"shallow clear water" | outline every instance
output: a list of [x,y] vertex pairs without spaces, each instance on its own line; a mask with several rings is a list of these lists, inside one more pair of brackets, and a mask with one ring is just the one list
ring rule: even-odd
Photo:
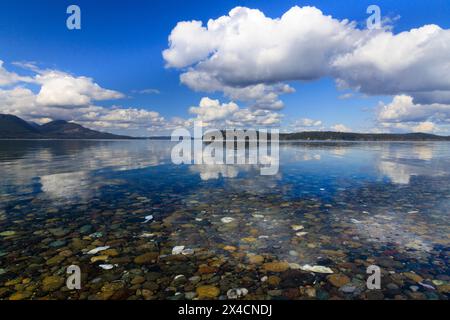
[[[0,141],[0,298],[16,297],[32,299],[45,297],[59,299],[173,299],[194,297],[202,286],[209,285],[220,289],[211,296],[225,297],[228,289],[247,288],[249,292],[245,298],[256,299],[339,298],[352,299],[447,299],[449,283],[450,144],[427,142],[382,142],[362,143],[340,142],[297,142],[280,145],[280,172],[273,176],[261,176],[257,165],[173,165],[170,158],[172,141]],[[83,275],[82,290],[70,291],[64,287],[65,269],[72,264],[80,265]],[[382,269],[382,290],[366,289],[366,267],[373,264]],[[338,281],[327,274],[299,271],[305,264],[326,266],[342,278]],[[97,261],[86,252],[100,246],[111,246]],[[185,246],[185,254],[172,255],[174,246]],[[111,264],[112,270],[103,270],[100,265]],[[143,223],[147,215],[153,215],[153,221]],[[54,286],[48,285],[54,279]]]

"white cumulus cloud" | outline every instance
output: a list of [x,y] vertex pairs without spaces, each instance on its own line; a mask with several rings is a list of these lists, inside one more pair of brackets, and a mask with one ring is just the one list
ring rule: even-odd
[[[265,90],[276,92],[279,87],[271,88],[271,85],[290,80],[314,80],[329,74],[333,58],[337,54],[344,54],[353,49],[361,33],[347,20],[340,21],[324,14],[319,9],[312,7],[293,7],[277,20],[267,17],[259,10],[242,7],[236,7],[230,11],[228,15],[209,20],[205,27],[198,21],[186,21],[178,23],[169,36],[169,48],[162,53],[168,67],[181,68],[188,68],[181,76],[181,82],[196,90],[209,91],[221,91],[232,97],[230,91],[251,88],[256,85],[269,87]],[[279,109],[281,102],[275,101]],[[258,97],[252,99],[257,101]]]
[[446,132],[450,126],[450,105],[437,103],[429,104],[423,104],[415,103],[413,97],[405,95],[400,95],[394,97],[391,103],[387,104],[381,103],[377,110],[376,119],[382,128],[403,131],[426,132]]
[[[294,6],[278,18],[269,18],[261,10],[236,7],[226,15],[210,20],[205,24],[199,21],[184,21],[177,24],[169,36],[169,47],[162,53],[167,67],[181,70],[180,81],[195,91],[210,92],[221,92],[230,99],[248,102],[252,109],[279,110],[285,107],[279,96],[295,91],[288,84],[293,81],[305,82],[327,77],[335,79],[338,89],[348,89],[368,95],[410,96],[415,105],[429,106],[432,114],[436,108],[445,110],[450,103],[450,31],[437,25],[424,25],[399,33],[394,33],[389,25],[377,30],[359,29],[356,23],[334,18],[313,7],[300,7]],[[351,92],[340,97],[345,98],[352,96]]]
[[[127,108],[115,106],[109,108],[95,105],[95,101],[120,99],[125,96],[117,91],[103,88],[88,77],[82,76],[78,77],[56,70],[41,70],[33,64],[15,64],[23,66],[36,74],[32,77],[22,77],[8,71],[2,67],[2,63],[0,60],[0,82],[8,76],[8,85],[16,85],[10,88],[0,89],[0,113],[13,114],[26,120],[41,123],[57,120],[63,120],[76,122],[93,129],[156,129],[160,129],[170,124],[157,112],[138,108]],[[37,94],[25,86],[30,83],[37,84],[39,88]]]
[[200,100],[199,106],[192,107],[188,110],[197,117],[187,120],[188,125],[194,121],[202,121],[205,126],[213,126],[217,128],[251,126],[271,126],[279,124],[281,121],[282,115],[276,112],[265,110],[253,110],[246,108],[240,108],[235,102],[222,103],[218,100],[207,98],[209,97],[205,97]]
[[407,94],[423,103],[444,102],[450,103],[449,97],[450,93],[450,30],[445,30],[436,25],[428,25],[397,34],[388,31],[381,32],[370,37],[353,51],[343,55],[336,56],[333,63],[334,70],[333,74],[338,80],[340,86],[353,88],[367,94],[376,95],[390,95]]
[[337,124],[335,125],[334,125],[330,128],[333,129],[334,131],[341,132],[351,132],[352,130],[352,129],[348,127],[343,124]]
[[31,79],[27,77],[20,76],[17,74],[13,72],[7,71],[3,66],[4,62],[0,59],[0,86],[6,86],[15,84],[19,82],[24,81],[28,82],[32,80]]
[[86,77],[76,77],[60,71],[50,70],[52,71],[44,71],[40,74],[36,75],[36,82],[42,86],[36,100],[39,105],[65,107],[76,107],[88,105],[94,101],[119,99],[125,97],[122,93],[112,90],[102,88],[90,78]]

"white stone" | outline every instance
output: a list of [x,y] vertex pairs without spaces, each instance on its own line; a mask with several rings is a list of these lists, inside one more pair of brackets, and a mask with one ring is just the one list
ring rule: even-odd
[[106,250],[110,248],[110,246],[100,246],[102,247],[98,247],[91,250],[87,252],[87,254],[92,255],[97,254],[99,252]]
[[142,223],[147,223],[151,221],[152,219],[153,221],[153,215],[149,215],[144,218],[146,220]]
[[182,252],[180,252],[184,255],[190,255],[194,254],[194,250],[189,248],[182,250]]
[[301,270],[310,272],[319,273],[323,273],[330,274],[334,273],[333,270],[327,267],[321,266],[311,266],[307,264],[301,267]]
[[221,219],[221,222],[227,224],[233,222],[235,219],[231,217],[225,217]]
[[155,237],[154,236],[156,235],[153,233],[142,233],[144,234],[140,235],[140,237],[145,238]]
[[186,246],[175,246],[172,250],[172,254],[175,255],[181,254],[183,251],[185,247]]
[[289,268],[295,270],[300,270],[302,268],[299,264],[295,263],[289,263]]
[[100,264],[99,267],[105,270],[109,270],[114,268],[114,267],[118,265],[106,264]]
[[227,297],[230,299],[238,299],[243,297],[247,295],[248,294],[248,290],[245,288],[237,288],[235,289],[231,289],[227,291]]

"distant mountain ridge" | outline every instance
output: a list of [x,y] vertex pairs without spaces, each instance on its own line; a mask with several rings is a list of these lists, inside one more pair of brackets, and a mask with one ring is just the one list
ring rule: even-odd
[[[59,120],[54,121],[41,125],[32,122],[28,122],[16,116],[7,114],[0,114],[0,139],[112,139],[137,139],[170,140],[170,137],[157,137],[139,138],[114,134],[92,130],[75,123]],[[297,140],[316,141],[417,141],[450,141],[450,136],[440,136],[432,134],[422,133],[393,134],[387,133],[382,134],[360,133],[332,132],[330,131],[305,131],[307,132],[289,133],[281,133],[279,137],[280,141],[293,141]],[[223,134],[228,130],[220,130]]]
[[400,134],[382,133],[378,134],[366,133],[352,133],[342,132],[320,131],[312,131],[310,132],[302,132],[296,133],[280,134],[280,140],[320,140],[351,141],[450,141],[450,136],[442,136],[424,133],[412,133]]
[[92,130],[75,123],[71,123],[63,120],[52,121],[43,125],[39,125],[35,123],[30,123],[14,115],[0,114],[0,138],[5,139],[135,139],[131,137],[119,135]]
[[[402,134],[382,133],[378,134],[366,133],[350,133],[344,132],[322,131],[304,131],[306,132],[290,133],[279,133],[279,141],[450,141],[450,136],[440,136],[432,134],[422,133],[410,133]],[[204,140],[210,141],[212,136],[218,132],[216,131],[208,131],[203,137]],[[233,137],[233,130],[219,130],[226,141],[227,132],[230,132]],[[267,139],[271,139],[270,133],[267,134]],[[256,130],[257,140],[259,137],[259,132]]]

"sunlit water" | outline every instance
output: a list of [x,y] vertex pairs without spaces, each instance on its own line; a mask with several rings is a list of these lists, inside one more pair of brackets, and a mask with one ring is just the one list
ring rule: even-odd
[[[449,274],[450,144],[427,142],[384,142],[360,143],[340,142],[288,143],[280,145],[280,170],[275,176],[261,176],[258,166],[249,165],[173,165],[170,156],[173,143],[168,141],[0,141],[0,270],[0,299],[22,292],[24,298],[141,299],[193,298],[197,288],[203,285],[217,286],[224,298],[228,289],[245,287],[249,292],[246,298],[339,298],[360,299],[371,298],[448,299]],[[42,286],[47,276],[65,277],[65,268],[73,263],[83,270],[83,289],[69,292],[62,283],[53,288]],[[298,268],[307,264],[328,266],[337,274],[344,274],[350,281],[348,290],[330,283],[327,274],[315,274],[302,280]],[[380,266],[383,274],[381,293],[373,293],[365,287],[366,267],[372,264]],[[104,245],[116,250],[94,262],[86,251]],[[265,264],[273,262],[289,262],[291,270],[269,271]],[[150,252],[155,254],[155,260],[142,263],[134,258]],[[171,255],[174,246],[185,246],[185,255]],[[271,274],[282,280],[269,283],[263,277]],[[187,281],[174,281],[174,277],[183,274]],[[411,279],[409,272],[417,273],[421,279]],[[112,270],[104,270],[99,265],[110,265]],[[154,216],[152,221],[143,223],[148,215]],[[251,260],[254,254],[263,258]],[[188,280],[199,275],[201,280]]]

